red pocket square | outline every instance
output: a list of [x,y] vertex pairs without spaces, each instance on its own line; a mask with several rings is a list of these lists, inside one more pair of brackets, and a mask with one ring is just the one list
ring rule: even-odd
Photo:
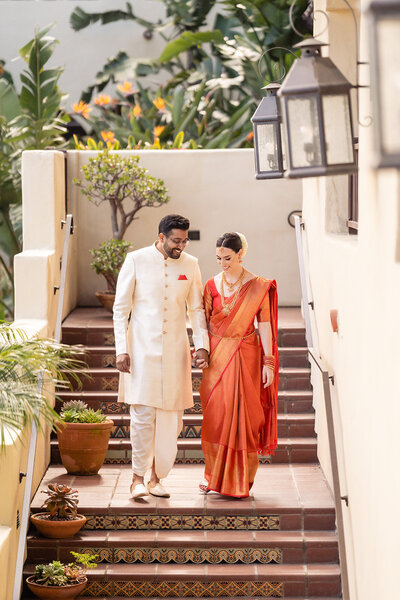
[[186,274],[185,276],[184,274],[182,275],[183,274],[179,275],[178,280],[187,280]]

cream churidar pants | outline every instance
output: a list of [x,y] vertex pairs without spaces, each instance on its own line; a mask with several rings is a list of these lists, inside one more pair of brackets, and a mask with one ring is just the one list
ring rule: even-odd
[[147,471],[151,469],[154,458],[156,475],[161,479],[167,476],[174,463],[177,451],[177,438],[182,428],[183,411],[171,411],[137,404],[130,407],[130,433],[132,448],[132,471],[139,476],[144,476]]

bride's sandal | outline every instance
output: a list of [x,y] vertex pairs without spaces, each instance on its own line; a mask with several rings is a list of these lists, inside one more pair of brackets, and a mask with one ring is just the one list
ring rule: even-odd
[[203,479],[199,484],[199,489],[202,493],[206,494],[210,492],[210,489],[209,489],[207,480]]

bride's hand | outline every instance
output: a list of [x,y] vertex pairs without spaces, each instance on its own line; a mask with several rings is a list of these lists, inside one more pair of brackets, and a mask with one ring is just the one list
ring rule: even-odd
[[262,381],[264,385],[264,388],[268,387],[273,383],[274,377],[274,370],[267,366],[263,366],[262,371]]

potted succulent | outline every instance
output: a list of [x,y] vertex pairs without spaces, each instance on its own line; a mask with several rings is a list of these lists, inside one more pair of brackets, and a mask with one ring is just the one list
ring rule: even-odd
[[103,464],[106,454],[111,430],[115,423],[99,410],[90,409],[87,404],[79,400],[72,400],[63,403],[60,413],[61,422],[58,426],[57,433],[60,453],[62,462],[68,473],[76,475],[96,475]]
[[94,568],[98,565],[93,561],[99,560],[97,555],[81,554],[72,551],[71,553],[75,560],[71,563],[66,564],[59,561],[55,561],[47,564],[40,564],[36,566],[34,574],[28,577],[26,581],[29,588],[37,598],[41,598],[54,600],[61,599],[68,600],[73,599],[82,592],[87,583],[86,573],[88,569]]
[[86,521],[86,517],[82,515],[78,514],[77,508],[78,502],[78,491],[74,490],[70,487],[62,484],[50,483],[46,489],[41,492],[48,495],[41,508],[47,512],[31,514],[31,521],[39,532],[45,537],[50,538],[68,538],[73,536],[82,528]]
[[107,290],[103,292],[96,292],[96,296],[104,307],[108,310],[112,312],[115,296],[116,284],[119,272],[130,246],[129,242],[122,240],[112,239],[102,243],[99,248],[91,250],[92,258],[91,267],[95,270],[97,274],[103,275],[107,283]]

